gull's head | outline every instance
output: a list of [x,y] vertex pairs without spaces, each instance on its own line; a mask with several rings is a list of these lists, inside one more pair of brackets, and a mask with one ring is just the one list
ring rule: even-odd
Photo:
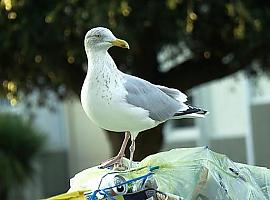
[[125,48],[129,49],[129,46],[127,42],[123,40],[116,38],[110,30],[106,28],[100,27],[90,29],[85,36],[84,43],[86,51],[87,52],[90,50],[99,51],[97,50],[102,50],[107,51],[110,47],[115,46],[122,47],[120,48]]

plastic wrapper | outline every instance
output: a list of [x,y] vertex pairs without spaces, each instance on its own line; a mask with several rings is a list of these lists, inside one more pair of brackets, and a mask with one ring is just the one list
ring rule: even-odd
[[[266,168],[251,166],[232,162],[229,158],[222,154],[215,153],[206,147],[201,147],[197,148],[190,148],[174,149],[170,151],[158,153],[147,157],[138,163],[133,163],[132,169],[128,171],[117,171],[110,169],[100,169],[97,167],[90,168],[78,173],[75,177],[70,180],[70,189],[68,193],[79,191],[85,191],[84,196],[88,199],[100,199],[122,195],[124,197],[129,194],[133,194],[151,188],[166,194],[174,196],[175,199],[200,199],[204,200],[221,199],[227,200],[232,199],[261,199],[270,199],[270,170]],[[125,160],[124,164],[129,165],[128,160]]]

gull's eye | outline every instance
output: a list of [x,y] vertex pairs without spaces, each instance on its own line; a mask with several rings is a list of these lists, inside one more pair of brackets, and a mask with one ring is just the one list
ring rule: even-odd
[[95,37],[100,38],[102,36],[98,34],[96,35],[95,36]]

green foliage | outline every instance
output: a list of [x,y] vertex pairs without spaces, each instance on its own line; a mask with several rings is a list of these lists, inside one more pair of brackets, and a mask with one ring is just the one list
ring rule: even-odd
[[[0,87],[0,93],[8,96],[10,101],[16,97],[18,91],[22,91],[25,95],[36,89],[41,92],[41,97],[46,97],[48,90],[53,90],[61,98],[69,97],[70,92],[79,94],[85,72],[82,66],[87,62],[83,46],[83,41],[86,31],[95,26],[104,26],[110,28],[119,37],[128,41],[131,47],[131,51],[111,50],[114,57],[120,68],[159,84],[165,84],[182,89],[187,89],[201,83],[230,74],[251,65],[255,60],[263,68],[267,69],[270,65],[269,56],[270,24],[270,10],[268,1],[225,1],[209,0],[205,1],[189,0],[166,0],[158,1],[154,0],[138,1],[127,0],[115,1],[107,1],[93,0],[89,1],[79,0],[58,1],[54,0],[2,0],[0,10],[0,23],[1,27],[0,36],[0,83],[6,83],[11,81],[16,84],[18,90],[11,91],[7,86]],[[169,44],[174,44],[177,50],[169,56],[168,61],[182,53],[182,49],[177,45],[180,41],[191,51],[192,55],[186,62],[175,64],[176,70],[172,70],[167,73],[161,73],[158,68],[157,54]],[[179,79],[183,82],[174,81]]]
[[16,184],[21,184],[33,174],[32,162],[34,157],[41,149],[42,144],[44,139],[29,123],[25,121],[20,117],[16,115],[12,114],[0,114],[0,189],[0,198],[2,190],[6,192]]

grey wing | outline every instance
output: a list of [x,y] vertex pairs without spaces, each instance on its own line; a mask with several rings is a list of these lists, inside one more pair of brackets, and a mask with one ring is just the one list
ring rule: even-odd
[[187,96],[185,94],[178,90],[173,88],[170,88],[158,85],[154,85],[157,87],[165,93],[171,97],[181,102],[186,102],[187,100]]
[[166,121],[174,116],[178,111],[183,109],[186,105],[180,102],[164,92],[158,87],[145,80],[125,74],[123,79],[125,79],[124,86],[128,93],[126,97],[127,102],[135,106],[140,107],[148,111],[149,111],[149,117],[154,120],[160,122]]

